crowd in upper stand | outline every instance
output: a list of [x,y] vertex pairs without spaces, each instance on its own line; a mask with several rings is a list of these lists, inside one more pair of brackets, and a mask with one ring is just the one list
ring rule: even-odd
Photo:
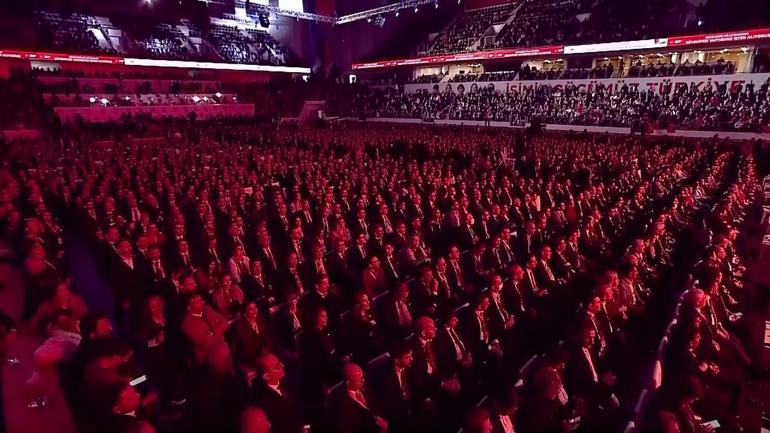
[[[617,67],[608,63],[589,68],[565,68],[561,65],[545,64],[539,68],[535,65],[527,64],[522,65],[517,72],[513,71],[504,71],[477,73],[461,72],[452,76],[448,81],[452,83],[485,82],[495,81],[534,80],[585,79],[600,79],[613,78]],[[720,59],[715,62],[705,63],[698,60],[693,63],[686,61],[679,64],[648,61],[646,65],[640,60],[630,66],[626,72],[622,73],[625,77],[661,77],[711,75],[734,74],[736,70],[734,63]],[[438,83],[446,75],[423,75],[408,82],[417,84]],[[621,59],[619,68],[623,70],[625,65]]]
[[[126,53],[135,56],[156,59],[222,61],[237,63],[284,65],[290,62],[289,50],[264,30],[243,29],[213,24],[205,30],[187,21],[180,23],[160,23],[130,16],[116,16],[111,20],[92,15],[77,13],[62,13],[43,10],[34,12],[34,20],[28,24],[35,32],[35,41],[19,41],[17,34],[1,34],[3,48],[21,46],[67,53],[112,54]],[[210,43],[216,54],[205,48],[196,46],[190,38],[203,38]],[[24,22],[24,16],[17,19]],[[117,38],[125,39],[119,43]],[[120,32],[111,31],[118,28]]]
[[155,24],[144,25],[139,23],[134,23],[130,28],[126,29],[131,33],[139,47],[139,54],[158,59],[185,60],[193,59],[199,57],[191,51],[192,45],[188,46],[184,34],[174,25],[164,23],[155,25]]
[[[751,307],[752,288],[740,284],[741,251],[735,226],[758,196],[752,157],[717,145],[649,145],[634,138],[549,135],[524,142],[502,133],[398,128],[268,132],[264,127],[235,123],[189,125],[170,147],[166,138],[93,145],[97,136],[82,134],[57,151],[43,141],[11,143],[0,177],[2,230],[22,264],[25,294],[22,331],[49,336],[34,355],[39,369],[58,368],[70,407],[86,432],[225,431],[297,433],[307,431],[352,432],[455,432],[463,423],[467,432],[513,431],[531,433],[615,431],[625,423],[622,407],[635,404],[624,396],[637,390],[627,353],[637,343],[625,337],[633,325],[658,318],[651,300],[688,287],[666,287],[672,276],[691,271],[698,276],[686,298],[697,301],[681,309],[709,339],[700,344],[723,344],[741,356],[735,371],[744,371],[754,362],[727,324],[698,320],[719,297],[729,303],[728,314]],[[681,427],[692,421],[693,392],[676,384],[709,381],[708,370],[727,361],[708,358],[705,370],[666,367],[679,382],[665,381],[653,412],[659,419],[672,413]],[[106,284],[99,298],[113,299],[109,311],[96,311],[78,292],[95,281],[74,280],[67,270],[87,263],[71,255],[73,241],[92,255]],[[150,378],[139,392],[128,381],[142,373]],[[710,252],[704,264],[689,263],[696,251]],[[701,416],[719,416],[705,408]]]
[[657,63],[649,62],[646,66],[640,61],[630,66],[627,76],[632,77],[655,77],[678,76],[709,75],[731,74],[735,72],[735,64],[731,62],[727,62],[720,58],[717,62],[705,63],[698,60],[692,63],[687,60],[680,64],[669,63],[665,64],[659,61]]
[[[118,51],[112,46],[104,29],[94,16],[76,13],[62,14],[46,11],[35,11],[35,17],[36,25],[40,28],[40,32],[43,43],[48,45],[52,48],[64,52],[83,52],[99,54],[114,54]],[[99,32],[106,41],[106,45],[101,45],[94,32]]]
[[513,88],[500,89],[459,83],[453,88],[426,90],[405,94],[395,89],[360,91],[353,109],[366,116],[436,119],[485,120],[523,123],[534,118],[540,118],[546,123],[615,126],[632,126],[636,121],[662,128],[672,126],[685,129],[762,131],[770,124],[770,96],[767,83],[731,86],[709,84],[699,87],[695,85],[665,85],[662,92],[628,85],[613,89],[601,84],[595,84],[590,87],[570,85],[562,86],[537,85],[523,87],[520,91]]
[[579,11],[581,6],[581,0],[558,0],[536,1],[530,0],[524,2],[522,7],[518,11],[514,20],[503,28],[496,36],[496,47],[507,47],[541,45],[558,44],[563,43],[571,32],[569,25],[577,20],[575,16]]
[[205,37],[216,46],[219,53],[226,61],[236,63],[252,63],[281,65],[287,62],[285,49],[280,46],[275,39],[265,31],[257,30],[251,30],[247,32],[238,28],[221,25],[213,25]]
[[424,74],[426,75],[421,75],[409,81],[409,83],[423,84],[428,83],[438,83],[444,76],[444,74]]
[[489,27],[493,24],[505,21],[518,4],[509,2],[509,4],[467,12],[463,13],[445,29],[436,36],[429,50],[429,54],[439,54],[468,51],[471,45],[478,40]]
[[[765,27],[770,20],[770,11],[762,1],[749,0],[735,4],[725,0],[710,1],[699,7],[684,3],[667,0],[650,0],[630,3],[624,0],[602,0],[596,1],[574,0],[525,0],[498,7],[464,11],[434,39],[429,54],[440,54],[498,48],[608,42],[657,38],[688,34],[695,34]],[[508,22],[496,33],[484,34],[492,24]],[[491,44],[489,39],[493,34],[495,39]]]

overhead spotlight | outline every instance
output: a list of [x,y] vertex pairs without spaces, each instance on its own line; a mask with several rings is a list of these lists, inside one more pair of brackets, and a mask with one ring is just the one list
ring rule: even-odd
[[398,9],[395,13],[395,16],[398,17],[399,15],[399,13]]
[[434,8],[437,9],[439,8],[439,3],[437,2],[434,3]]
[[196,95],[197,96],[193,96],[192,99],[195,103],[198,103],[200,101],[200,97]]
[[94,103],[96,102],[96,98],[92,96],[92,97],[89,98],[89,102],[93,104]]
[[460,4],[462,0],[457,0],[457,4],[459,5]]
[[154,0],[144,0],[144,3],[147,5],[151,5],[153,1]]
[[414,8],[414,13],[418,13],[419,12],[419,8],[417,7]]
[[371,23],[372,21],[371,17],[368,17],[367,20],[368,23]]
[[218,98],[221,98],[222,97],[222,93],[220,92],[218,92],[214,95]]
[[697,24],[698,26],[702,26],[703,25],[703,21],[702,20],[698,20]]

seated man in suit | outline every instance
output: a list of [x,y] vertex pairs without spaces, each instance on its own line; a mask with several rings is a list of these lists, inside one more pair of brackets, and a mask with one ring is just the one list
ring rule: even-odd
[[566,387],[570,395],[581,396],[596,404],[608,409],[619,407],[619,403],[612,390],[616,380],[614,373],[604,368],[594,350],[595,330],[587,325],[581,332],[582,339],[579,345],[573,352],[567,364],[565,372]]
[[415,407],[413,383],[414,377],[412,366],[413,362],[412,350],[407,344],[397,343],[391,351],[391,361],[382,369],[377,386],[379,398],[379,406],[392,431],[407,432],[412,430],[415,412],[419,408]]
[[376,256],[371,256],[367,258],[367,267],[362,271],[361,278],[361,285],[364,291],[372,298],[382,293],[386,290],[385,281],[385,277],[380,264],[380,259]]
[[490,331],[493,337],[501,341],[507,341],[507,337],[513,328],[515,322],[514,317],[507,308],[503,296],[503,281],[501,275],[495,274],[491,279],[489,291],[490,303],[490,307],[487,316],[490,326]]
[[260,357],[264,355],[270,351],[272,347],[272,341],[267,324],[259,312],[256,301],[250,300],[244,304],[242,317],[234,321],[230,327],[230,337],[235,358],[241,368],[246,370],[251,373],[257,370]]
[[415,376],[414,389],[418,400],[425,403],[430,407],[432,401],[437,397],[439,392],[455,395],[460,392],[460,383],[458,377],[453,374],[446,374],[440,370],[436,353],[435,342],[437,331],[435,323],[430,317],[422,316],[415,321],[415,338],[413,342],[412,349],[414,356],[414,372]]
[[264,410],[272,424],[272,433],[299,433],[308,431],[309,427],[303,423],[303,415],[293,393],[287,387],[284,382],[285,371],[283,363],[274,354],[268,354],[261,357],[260,362],[260,374],[254,381],[254,402]]
[[451,377],[457,375],[462,384],[471,384],[469,382],[475,379],[472,370],[474,366],[473,359],[470,349],[458,328],[459,321],[457,317],[457,313],[452,309],[448,309],[442,313],[442,320],[443,326],[439,327],[436,333],[435,346],[436,361],[438,369],[444,377]]
[[205,304],[200,294],[194,293],[188,298],[187,311],[181,324],[182,332],[191,345],[196,361],[201,364],[206,364],[218,373],[229,373],[232,369],[232,363],[229,348],[225,341],[224,334],[228,326],[227,320],[213,309]]
[[556,275],[553,271],[551,262],[552,256],[552,252],[551,247],[547,245],[543,245],[541,248],[536,269],[537,282],[540,287],[549,290],[554,289],[555,287],[563,285],[565,281],[556,277]]
[[383,334],[390,340],[397,339],[402,339],[410,334],[412,327],[412,319],[411,304],[409,298],[409,293],[410,289],[408,283],[404,281],[398,284],[396,288],[386,298],[382,306],[380,315]]
[[338,344],[344,355],[350,356],[352,360],[363,362],[367,361],[378,353],[382,340],[377,333],[376,322],[372,316],[370,309],[370,301],[368,296],[363,292],[359,292],[355,297],[353,308],[343,319],[340,324],[340,332],[338,336],[339,340]]
[[356,363],[347,363],[343,369],[344,387],[336,397],[336,400],[332,406],[336,411],[332,414],[334,431],[341,433],[384,433],[388,431],[388,423],[375,412],[365,389],[365,379],[363,370]]
[[402,278],[402,274],[397,268],[398,264],[395,255],[395,249],[392,243],[385,243],[383,257],[381,261],[381,265],[384,275],[386,287],[391,288],[395,285],[398,280]]

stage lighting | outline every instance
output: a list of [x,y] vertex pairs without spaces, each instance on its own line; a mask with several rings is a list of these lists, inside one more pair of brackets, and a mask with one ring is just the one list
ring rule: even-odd
[[398,17],[399,15],[399,13],[398,9],[395,13],[395,16]]
[[440,3],[436,2],[434,4],[435,9],[438,9],[439,8],[439,4]]
[[419,8],[417,7],[414,8],[414,13],[418,13],[419,12]]
[[368,19],[367,17],[367,22],[370,23],[372,22],[372,20],[370,16]]
[[89,98],[89,102],[93,104],[94,103],[96,102],[96,98],[92,96],[92,97]]
[[218,92],[214,95],[218,98],[221,98],[222,96],[223,95],[219,92]]
[[150,5],[152,5],[153,1],[154,0],[144,0],[144,3],[149,6]]
[[100,101],[103,105],[107,105],[109,102],[106,98],[102,98]]
[[197,95],[192,97],[193,102],[198,103],[200,101],[200,97],[198,97]]

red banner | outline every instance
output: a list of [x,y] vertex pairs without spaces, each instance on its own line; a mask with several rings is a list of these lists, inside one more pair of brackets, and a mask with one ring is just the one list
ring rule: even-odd
[[770,28],[763,28],[759,29],[707,34],[693,35],[689,36],[673,37],[668,37],[668,47],[678,47],[696,45],[706,45],[755,41],[757,40],[770,39]]
[[45,61],[61,61],[87,63],[116,64],[122,64],[124,59],[120,57],[104,56],[98,56],[86,55],[39,52],[33,52],[14,50],[0,50],[0,57],[22,59]]
[[464,53],[420,57],[411,59],[398,59],[358,64],[352,64],[354,70],[370,69],[388,67],[414,65],[440,64],[445,63],[499,59],[515,58],[520,57],[545,56],[560,55],[564,53],[564,46],[552,46],[525,48],[514,48]]

